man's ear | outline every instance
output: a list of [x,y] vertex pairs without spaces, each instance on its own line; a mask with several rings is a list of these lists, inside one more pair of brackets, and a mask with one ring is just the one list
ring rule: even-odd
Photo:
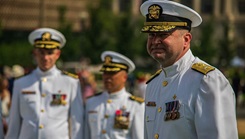
[[56,53],[59,58],[61,54],[61,50],[59,49],[55,50],[58,51]]
[[128,78],[128,74],[125,70],[125,79],[127,83]]
[[36,53],[37,49],[35,47],[32,51],[32,55],[34,55],[35,56],[37,52]]
[[184,46],[185,48],[189,48],[190,46],[190,44],[192,37],[191,33],[187,32],[189,33],[185,33],[183,36],[184,42]]

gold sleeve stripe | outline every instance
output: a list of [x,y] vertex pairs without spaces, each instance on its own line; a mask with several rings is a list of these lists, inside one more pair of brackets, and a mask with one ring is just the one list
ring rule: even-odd
[[128,69],[128,67],[122,64],[116,63],[106,63],[102,65],[107,66],[112,66],[124,69]]
[[59,42],[51,41],[35,41],[35,45],[45,44],[50,45],[55,45],[59,46],[61,44]]
[[153,25],[166,26],[187,26],[187,22],[145,22],[144,25],[148,26],[149,25]]

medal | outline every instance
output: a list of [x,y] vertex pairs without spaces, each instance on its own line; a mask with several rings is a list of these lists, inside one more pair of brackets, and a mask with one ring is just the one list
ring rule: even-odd
[[176,119],[179,119],[180,117],[180,113],[178,111],[176,112],[177,116]]
[[117,110],[116,109],[114,123],[114,128],[119,129],[127,129],[129,128],[130,120],[129,121],[130,112],[128,112],[127,113],[126,108],[124,105],[121,109]]
[[66,99],[66,94],[53,94],[52,97],[53,100],[51,101],[51,105],[66,105],[67,104]]
[[167,112],[164,117],[164,121],[168,121],[167,116]]
[[164,112],[166,112],[164,118],[165,121],[171,120],[175,120],[180,118],[180,113],[178,112],[180,107],[179,100],[175,100],[177,101],[173,101],[166,103],[165,102],[166,107],[166,111]]
[[164,120],[166,121],[170,120],[172,114],[169,112],[170,113],[166,113],[165,116]]
[[175,120],[177,117],[177,112],[172,112],[171,119],[171,120]]

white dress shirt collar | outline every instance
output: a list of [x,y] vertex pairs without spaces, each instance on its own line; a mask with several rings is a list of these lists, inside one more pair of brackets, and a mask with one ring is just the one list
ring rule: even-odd
[[164,73],[165,73],[165,77],[170,77],[175,75],[182,71],[183,69],[188,68],[189,68],[189,65],[191,64],[188,64],[193,62],[195,58],[192,53],[191,50],[188,50],[185,55],[172,65],[168,67],[164,68],[162,68]]
[[126,87],[123,88],[120,90],[116,92],[112,93],[108,93],[108,91],[106,92],[107,94],[110,99],[114,99],[121,98],[121,97],[124,93],[126,91],[125,88]]
[[36,72],[38,77],[41,77],[52,76],[56,75],[58,70],[56,66],[54,65],[52,68],[47,71],[43,72],[39,67],[37,67]]

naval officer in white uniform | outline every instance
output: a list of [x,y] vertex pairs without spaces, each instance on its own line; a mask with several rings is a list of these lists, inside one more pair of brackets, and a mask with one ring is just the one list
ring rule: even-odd
[[144,120],[144,106],[143,99],[133,96],[128,92],[126,91],[125,86],[128,77],[128,73],[132,72],[135,68],[134,64],[131,60],[124,56],[116,52],[110,51],[104,51],[101,56],[103,63],[103,65],[100,71],[104,73],[102,76],[105,90],[88,99],[86,105],[85,135],[85,139],[143,139],[144,133],[143,134],[144,126],[143,128]]
[[164,0],[148,0],[142,4],[140,8],[142,15],[147,17],[141,32],[148,33],[147,48],[148,53],[160,64],[161,68],[148,82],[146,91],[145,102],[146,107],[145,112],[145,139],[232,139],[238,139],[235,106],[235,97],[231,85],[224,75],[216,68],[199,59],[193,55],[190,49],[190,43],[193,35],[190,32],[191,28],[200,25],[202,21],[202,19],[198,13],[191,9],[181,4],[172,1]]
[[14,82],[13,95],[9,119],[9,126],[6,139],[82,139],[83,133],[83,105],[79,82],[77,78],[71,74],[59,70],[55,65],[55,63],[59,58],[61,51],[60,49],[64,46],[66,41],[64,36],[59,31],[49,28],[40,28],[30,33],[29,40],[34,47],[33,53],[37,64],[37,68],[27,75],[18,79]]
[[[0,139],[4,139],[4,127],[2,113],[2,107],[0,107]],[[1,101],[0,99],[0,103],[1,105]]]

